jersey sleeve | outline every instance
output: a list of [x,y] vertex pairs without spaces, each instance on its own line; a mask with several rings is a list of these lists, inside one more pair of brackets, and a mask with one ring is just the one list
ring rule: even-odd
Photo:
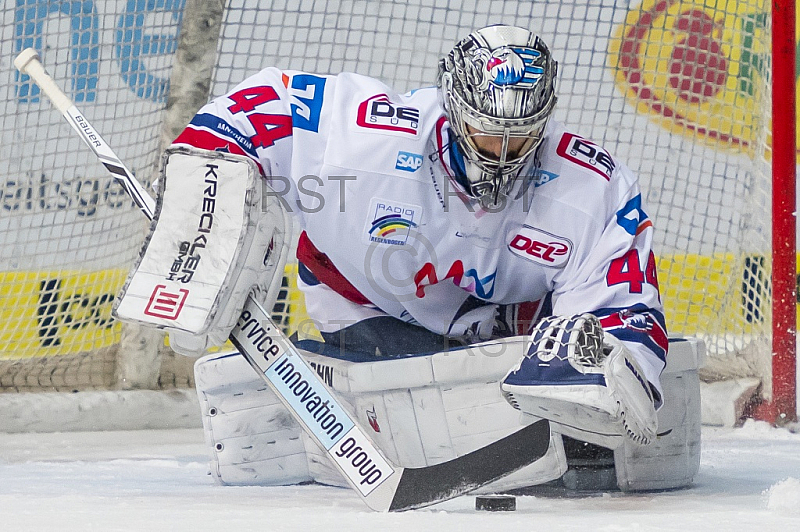
[[[294,71],[283,71],[276,68],[268,68],[247,79],[226,94],[214,99],[201,108],[181,134],[174,140],[173,145],[187,145],[207,150],[222,151],[247,156],[254,160],[276,194],[282,198],[284,207],[293,212],[292,206],[299,203],[295,176],[317,173],[327,140],[326,125],[328,121],[326,115],[335,78]],[[295,156],[302,151],[302,158]]]
[[665,365],[668,348],[667,331],[659,289],[655,255],[652,249],[653,224],[646,212],[641,192],[631,171],[621,166],[620,170],[627,179],[621,179],[626,188],[612,196],[613,211],[609,211],[600,231],[589,231],[591,236],[581,257],[580,265],[570,273],[571,278],[553,292],[553,313],[564,315],[591,312],[599,318],[606,334],[611,334],[623,342],[639,361],[648,379],[662,396],[659,377]]

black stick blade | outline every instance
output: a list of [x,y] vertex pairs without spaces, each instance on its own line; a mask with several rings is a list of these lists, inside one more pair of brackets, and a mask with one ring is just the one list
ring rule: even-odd
[[540,420],[500,440],[462,456],[440,464],[418,468],[405,468],[388,511],[402,511],[422,507],[458,496],[512,473],[544,456],[548,449],[550,440],[549,423],[545,420]]

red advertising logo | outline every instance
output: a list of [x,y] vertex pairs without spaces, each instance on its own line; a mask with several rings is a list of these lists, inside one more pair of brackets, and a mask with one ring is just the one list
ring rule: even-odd
[[367,410],[366,412],[368,419],[368,421],[372,429],[377,433],[381,433],[380,427],[377,420],[377,416],[374,405],[371,410]]
[[185,289],[180,289],[176,291],[171,290],[167,290],[166,285],[157,285],[152,294],[145,310],[144,314],[151,316],[168,320],[173,320],[177,319],[182,309],[188,295],[189,291]]
[[512,239],[508,246],[510,251],[518,256],[544,265],[556,267],[563,266],[568,260],[572,246],[569,240],[529,226],[523,226]]

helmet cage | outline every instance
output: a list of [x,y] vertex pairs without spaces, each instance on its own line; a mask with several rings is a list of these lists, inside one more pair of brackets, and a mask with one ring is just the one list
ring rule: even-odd
[[[555,105],[555,97],[551,98],[546,107],[531,117],[521,118],[496,118],[474,110],[454,91],[450,91],[451,126],[454,130],[459,147],[466,156],[488,174],[505,176],[516,175],[528,161],[542,140],[550,116]],[[500,157],[485,153],[478,146],[474,139],[481,136],[502,137],[503,141]],[[509,141],[516,138],[525,140],[524,144],[513,153],[508,152]],[[471,127],[474,131],[468,131],[467,126]]]
[[[551,58],[546,46],[535,36],[526,30],[505,26],[495,26],[479,30],[462,41],[440,62],[439,87],[443,105],[447,111],[454,139],[463,155],[467,176],[467,194],[480,199],[490,194],[492,202],[496,202],[500,193],[507,194],[524,166],[529,162],[543,138],[546,127],[557,101],[554,88],[557,65]],[[511,55],[508,51],[522,53],[531,62],[525,71],[534,71],[533,75],[517,81],[492,80],[486,72],[493,53]],[[501,137],[500,154],[489,153],[478,146],[480,136]],[[511,144],[516,144],[514,151],[508,151]],[[513,139],[525,139],[521,144]],[[536,111],[529,115],[531,107]],[[529,90],[529,96],[522,96]],[[499,35],[506,36],[498,40]]]

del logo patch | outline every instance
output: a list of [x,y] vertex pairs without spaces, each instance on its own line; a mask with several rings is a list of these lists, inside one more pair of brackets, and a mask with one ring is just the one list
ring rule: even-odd
[[546,232],[529,226],[525,225],[512,234],[508,247],[511,252],[520,257],[546,266],[559,267],[565,265],[569,258],[573,246],[570,240]]
[[418,136],[420,112],[416,108],[405,106],[391,102],[386,94],[378,94],[360,103],[358,109],[356,122],[359,127],[378,130],[390,134],[409,135],[414,137]]
[[377,198],[373,198],[370,203],[370,208],[365,230],[366,243],[373,244],[405,245],[408,241],[410,233],[418,227],[422,216],[422,209],[418,206],[394,202]]
[[616,166],[614,161],[606,150],[594,143],[577,135],[570,133],[565,133],[562,137],[557,148],[557,154],[567,160],[572,162],[577,165],[591,170],[602,176],[605,180],[609,180]]

